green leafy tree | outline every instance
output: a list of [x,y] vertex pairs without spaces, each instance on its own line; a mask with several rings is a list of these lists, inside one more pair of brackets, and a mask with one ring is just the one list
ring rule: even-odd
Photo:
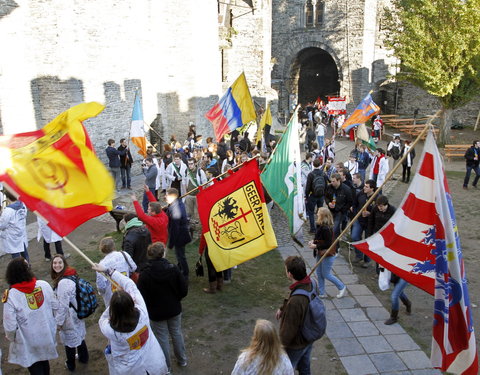
[[400,62],[400,71],[397,75],[397,79],[408,81],[421,88],[438,98],[442,106],[442,111],[440,133],[440,143],[445,144],[448,140],[449,132],[452,120],[452,110],[467,103],[480,92],[480,0],[392,0],[392,7],[387,9],[385,14],[386,42],[387,47],[391,48]]

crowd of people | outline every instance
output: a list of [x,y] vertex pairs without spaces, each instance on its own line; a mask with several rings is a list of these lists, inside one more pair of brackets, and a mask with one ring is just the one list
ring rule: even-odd
[[[263,142],[252,142],[247,132],[241,136],[237,131],[219,142],[197,135],[195,125],[190,125],[185,142],[179,142],[175,136],[159,150],[150,145],[142,164],[145,181],[141,203],[132,191],[131,197],[135,213],[126,213],[122,247],[117,252],[114,240],[108,236],[98,243],[103,259],[95,265],[97,290],[106,307],[99,321],[100,330],[108,341],[105,354],[110,374],[168,374],[172,369],[169,338],[173,345],[173,355],[178,366],[187,366],[187,355],[181,326],[182,308],[181,301],[188,293],[189,269],[184,247],[196,236],[200,236],[199,253],[205,255],[208,272],[208,287],[202,290],[209,295],[223,290],[223,283],[231,280],[232,270],[217,272],[208,256],[208,248],[202,236],[195,196],[198,188],[251,158],[258,157],[260,168],[264,166],[275,146],[276,138],[265,131]],[[307,108],[300,116],[299,135],[304,144],[305,157],[301,164],[301,183],[304,191],[309,230],[313,237],[307,244],[317,261],[325,257],[316,270],[319,298],[326,298],[325,280],[331,281],[338,289],[337,299],[347,294],[347,286],[331,273],[340,245],[332,246],[349,220],[362,211],[350,230],[351,241],[358,241],[375,233],[391,218],[395,211],[385,195],[379,194],[368,207],[363,206],[383,183],[393,163],[410,151],[403,162],[402,181],[408,183],[415,153],[408,141],[395,137],[384,150],[379,148],[372,152],[362,144],[357,144],[349,154],[348,160],[336,160],[334,135],[345,119],[341,116],[329,116],[323,109]],[[7,192],[9,203],[0,216],[0,227],[3,249],[13,257],[7,268],[6,277],[9,288],[4,298],[4,325],[6,336],[10,343],[9,362],[28,368],[30,374],[49,374],[49,361],[58,357],[56,337],[57,331],[65,351],[65,368],[74,372],[78,363],[89,363],[89,354],[85,339],[86,333],[85,320],[78,317],[77,285],[79,277],[76,270],[68,264],[69,254],[64,254],[60,237],[38,218],[38,239],[43,241],[45,260],[50,262],[51,283],[36,279],[29,263],[25,205]],[[312,343],[305,340],[299,329],[299,323],[305,315],[308,304],[306,299],[293,293],[298,288],[311,292],[314,288],[302,257],[288,257],[285,261],[286,275],[291,282],[290,295],[276,314],[281,326],[278,331],[270,321],[258,320],[249,346],[241,352],[232,374],[293,374],[295,369],[301,374],[309,374]],[[126,139],[121,139],[116,149],[114,139],[109,139],[106,151],[116,190],[132,189],[131,178],[132,157]],[[392,274],[393,288],[391,314],[385,325],[398,321],[399,300],[405,305],[407,314],[411,314],[412,304],[403,291],[408,283]],[[476,171],[475,186],[478,179],[478,142],[474,143],[466,169]],[[355,249],[355,264],[367,269],[372,262],[370,258]],[[174,250],[177,264],[173,264],[165,258],[166,248]],[[374,120],[374,135],[380,138],[379,119]],[[55,245],[55,256],[51,254],[50,243]],[[33,334],[32,326],[41,329]],[[266,193],[269,207],[273,204]],[[333,127],[331,138],[326,137]]]

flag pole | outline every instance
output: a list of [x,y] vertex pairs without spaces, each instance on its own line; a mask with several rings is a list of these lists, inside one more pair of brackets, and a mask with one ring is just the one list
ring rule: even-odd
[[301,105],[297,105],[297,106],[286,127],[283,132],[277,145],[269,156],[269,157],[266,163],[266,166],[268,166],[271,160],[277,149],[278,144],[280,144],[283,139],[283,137],[285,133],[288,129],[288,125],[293,117],[293,116],[297,115],[298,117],[298,110],[300,106]]
[[[70,241],[67,237],[63,237],[62,239],[63,239],[76,251],[91,265],[95,265],[83,252]],[[5,182],[2,183],[7,191],[18,199],[19,199],[19,194],[18,194]],[[113,284],[118,287],[119,287],[118,283],[112,280],[109,276],[104,273],[105,277]],[[34,214],[42,219],[48,223],[48,222],[39,212],[35,211],[33,211]]]
[[240,164],[239,164],[227,171],[211,179],[205,183],[189,191],[183,195],[178,198],[181,199],[192,193],[196,191],[200,188],[223,176],[227,174],[230,174],[230,171],[234,171],[234,170],[238,169],[246,163],[254,159],[256,159],[260,157],[261,156],[257,154],[257,155]]
[[376,191],[372,195],[358,212],[347,224],[345,228],[333,242],[327,250],[326,250],[324,255],[322,256],[311,270],[309,274],[310,277],[323,260],[337,244],[340,240],[350,229],[353,224],[374,200],[381,190],[385,185],[387,181],[389,181],[395,172],[400,166],[423,136],[432,125],[431,124],[434,118],[438,117],[440,111],[437,111],[435,115],[432,118],[428,120],[423,129],[412,144],[410,148],[398,161],[387,175],[384,181],[380,187],[377,187]]

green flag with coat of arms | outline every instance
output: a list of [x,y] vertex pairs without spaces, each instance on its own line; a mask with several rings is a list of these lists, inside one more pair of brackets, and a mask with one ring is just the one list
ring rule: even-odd
[[294,239],[298,241],[297,236],[302,236],[302,226],[306,217],[304,195],[301,183],[301,158],[299,140],[298,108],[292,116],[283,135],[271,156],[269,161],[261,174],[261,181],[271,197],[275,202],[284,212],[288,219],[290,232]]

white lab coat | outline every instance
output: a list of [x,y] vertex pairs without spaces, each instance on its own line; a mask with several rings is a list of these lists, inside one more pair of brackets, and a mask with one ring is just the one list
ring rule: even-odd
[[62,240],[62,237],[60,236],[49,227],[45,221],[38,216],[37,217],[38,230],[37,237],[37,241],[39,241],[43,238],[47,243],[54,243]]
[[[378,174],[376,183],[377,187],[381,186],[385,180],[385,178],[389,171],[390,170],[388,160],[385,156],[380,160],[379,165],[379,172]],[[373,171],[376,160],[377,157],[375,156],[372,161],[370,165],[370,169],[369,176],[370,179],[373,179]]]
[[149,374],[161,375],[169,373],[163,352],[151,329],[147,309],[143,298],[133,281],[118,272],[113,272],[112,279],[116,282],[133,298],[136,308],[141,313],[137,325],[133,331],[128,333],[115,332],[110,325],[109,312],[109,308],[106,309],[99,320],[100,329],[102,333],[109,341],[110,353],[106,352],[106,357],[109,367],[109,371],[110,375],[125,375],[144,374],[148,371]]
[[77,309],[76,292],[76,283],[72,280],[64,278],[59,282],[55,291],[57,299],[57,307],[54,311],[55,320],[60,329],[59,333],[62,344],[71,348],[75,348],[79,346],[85,338],[86,334],[85,322],[79,319],[75,310],[69,305],[71,304]]
[[180,167],[178,168],[180,172],[179,175],[175,167],[173,166],[174,162],[172,161],[167,167],[165,173],[166,182],[167,184],[167,188],[170,188],[173,181],[175,180],[177,176],[180,181],[180,186],[181,188],[180,195],[184,195],[186,191],[185,190],[185,185],[183,181],[183,176],[186,176],[185,175],[187,167],[182,161]]
[[[127,252],[123,252],[125,258],[120,251],[113,251],[105,256],[99,263],[107,268],[115,269],[128,277],[137,269],[137,266],[131,257]],[[103,297],[106,307],[108,307],[113,293],[117,289],[113,286],[112,288],[111,282],[101,273],[97,272],[96,281],[97,287],[99,294]],[[124,259],[127,258],[128,262]]]
[[26,229],[26,222],[27,210],[24,204],[20,201],[16,201],[5,208],[0,217],[0,250],[10,254],[24,252],[28,245]]
[[49,284],[42,280],[37,280],[32,294],[26,294],[14,288],[10,289],[7,301],[4,303],[3,318],[4,329],[7,337],[10,342],[8,361],[26,368],[37,362],[41,361],[54,359],[58,357],[56,349],[56,325],[53,313],[56,303],[53,290]]

